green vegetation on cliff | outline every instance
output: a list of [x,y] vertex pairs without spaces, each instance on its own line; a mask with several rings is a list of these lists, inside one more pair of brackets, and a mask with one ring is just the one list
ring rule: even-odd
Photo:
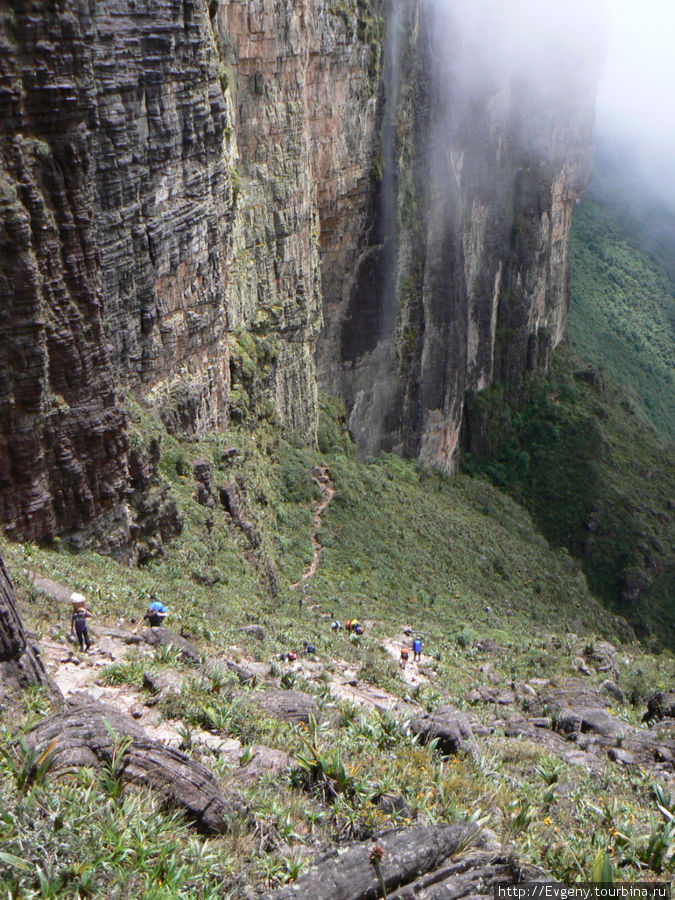
[[628,393],[638,410],[660,431],[672,440],[675,436],[675,276],[666,269],[670,233],[669,260],[675,259],[675,214],[670,214],[670,231],[665,227],[657,237],[653,228],[641,226],[647,215],[631,199],[632,195],[616,175],[610,183],[603,179],[575,211],[571,243],[571,302],[569,318],[569,336],[576,354],[585,362],[601,368]]
[[527,376],[517,390],[495,385],[469,400],[467,469],[474,474],[483,473],[528,509],[541,531],[554,546],[565,546],[581,563],[593,593],[627,618],[643,637],[651,630],[653,639],[675,647],[675,630],[672,613],[674,547],[671,504],[675,489],[674,449],[636,414],[624,395],[592,369],[575,369],[567,352],[558,352],[550,375]]

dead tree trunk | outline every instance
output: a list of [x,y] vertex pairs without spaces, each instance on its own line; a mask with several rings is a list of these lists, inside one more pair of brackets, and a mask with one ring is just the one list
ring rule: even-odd
[[59,689],[49,677],[38,655],[37,649],[29,644],[17,609],[14,588],[3,561],[0,556],[0,697],[9,698],[17,693],[19,689],[43,683],[54,701],[62,700]]

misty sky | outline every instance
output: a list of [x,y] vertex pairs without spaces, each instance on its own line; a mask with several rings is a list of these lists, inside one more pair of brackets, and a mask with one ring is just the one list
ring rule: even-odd
[[[597,126],[599,135],[612,134],[628,139],[651,157],[656,154],[661,158],[659,167],[668,178],[675,178],[675,0],[606,0],[610,9],[612,21],[607,59],[598,97]],[[664,185],[669,192],[675,191],[675,184]]]

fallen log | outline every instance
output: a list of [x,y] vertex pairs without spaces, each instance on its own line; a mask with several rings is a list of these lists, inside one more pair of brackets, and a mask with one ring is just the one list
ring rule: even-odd
[[[228,816],[232,810],[225,800],[214,776],[206,767],[180,752],[148,738],[141,726],[113,707],[92,701],[44,718],[29,730],[25,736],[27,745],[36,751],[37,758],[49,748],[52,755],[50,771],[56,773],[76,767],[114,765],[114,774],[122,780],[151,788],[162,796],[167,805],[182,807],[202,831],[210,834],[225,830]],[[125,738],[131,739],[127,746]]]

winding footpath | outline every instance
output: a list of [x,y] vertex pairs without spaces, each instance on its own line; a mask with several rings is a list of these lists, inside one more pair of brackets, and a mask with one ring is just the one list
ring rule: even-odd
[[329,475],[327,466],[323,465],[313,468],[312,479],[322,492],[322,499],[317,505],[314,515],[312,533],[312,542],[314,553],[312,563],[297,582],[291,584],[291,588],[296,588],[314,576],[317,570],[322,549],[322,545],[318,537],[318,533],[322,523],[322,514],[334,496],[335,491],[333,483]]

